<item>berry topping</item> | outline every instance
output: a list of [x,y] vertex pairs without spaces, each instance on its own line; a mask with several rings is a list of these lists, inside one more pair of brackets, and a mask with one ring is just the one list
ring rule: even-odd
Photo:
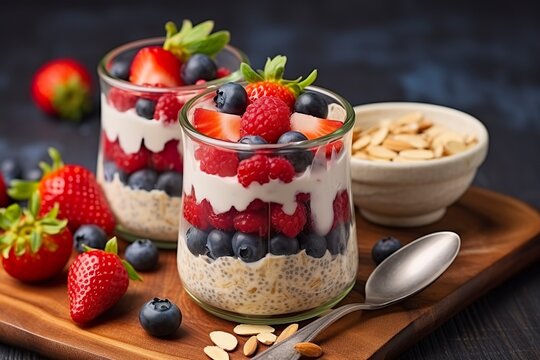
[[208,81],[216,79],[217,68],[216,63],[209,57],[203,54],[193,54],[187,61],[183,66],[182,71],[182,77],[184,84],[189,85],[195,84],[199,80],[203,80]]
[[195,227],[190,227],[186,234],[186,243],[189,250],[193,255],[205,255],[207,252],[206,244],[207,242],[208,233]]
[[209,229],[208,216],[212,208],[205,198],[201,203],[197,203],[194,195],[189,195],[185,194],[183,198],[183,215],[186,220],[191,224],[199,229],[204,230]]
[[265,243],[262,238],[256,235],[248,234],[241,232],[236,232],[233,237],[232,244],[235,256],[241,260],[245,262],[254,262],[264,257],[266,253],[267,248]]
[[236,175],[238,166],[238,159],[235,153],[218,149],[212,146],[200,145],[195,151],[195,159],[200,161],[200,167],[202,171],[206,173],[223,177]]
[[150,154],[150,166],[155,170],[159,172],[171,171],[182,172],[183,168],[182,158],[178,150],[179,142],[178,140],[171,140],[166,143],[163,150],[159,152]]
[[201,108],[198,108],[194,110],[193,125],[198,131],[212,138],[234,142],[238,141],[240,137],[240,124],[241,118],[237,115],[229,114],[215,111]]
[[318,118],[313,116],[299,113],[296,112],[291,115],[290,119],[291,129],[300,132],[305,135],[309,139],[315,139],[329,134],[333,132],[342,127],[343,123],[339,121]]
[[217,108],[220,112],[238,115],[242,115],[245,111],[249,101],[248,96],[245,89],[242,85],[235,83],[228,83],[223,85],[216,91],[216,95],[214,99]]
[[253,135],[257,135],[263,137],[268,143],[275,143],[282,134],[290,130],[290,109],[282,100],[276,97],[268,96],[256,99],[251,104],[247,106],[246,110],[242,117],[240,124],[240,136]]
[[327,247],[329,251],[332,255],[344,254],[346,249],[349,235],[349,226],[345,224],[341,224],[333,229],[326,235]]
[[275,157],[269,159],[270,168],[269,171],[269,175],[270,179],[278,179],[285,183],[288,183],[292,181],[295,175],[295,170],[292,164],[286,159],[282,157]]
[[118,88],[111,87],[108,93],[107,99],[110,104],[120,112],[124,112],[134,107],[137,101],[137,97],[131,93]]
[[129,174],[142,169],[146,167],[148,163],[150,152],[142,145],[138,152],[129,154],[126,154],[120,145],[118,140],[111,142],[104,136],[104,151],[106,159],[113,161],[119,169]]
[[182,315],[178,307],[167,299],[154,298],[143,305],[139,313],[139,320],[141,325],[148,334],[157,337],[165,337],[173,335],[181,325]]
[[[295,149],[283,153],[284,157],[288,159],[293,165],[296,172],[302,172],[312,163],[314,156],[313,152],[309,150]],[[288,131],[280,136],[277,142],[279,144],[285,144],[299,142],[308,140],[305,135],[297,131]]]
[[10,184],[12,180],[21,178],[23,174],[23,170],[19,162],[14,158],[5,158],[0,164],[0,173],[2,173],[6,184]]
[[312,257],[319,258],[323,257],[326,252],[327,248],[327,242],[325,237],[312,233],[306,234],[302,232],[299,236],[300,248],[305,250],[307,255]]
[[293,238],[289,238],[281,234],[277,234],[269,240],[269,253],[276,255],[293,255],[299,252],[299,243],[297,239]]
[[231,73],[231,71],[227,68],[223,67],[219,67],[217,70],[216,75],[217,78],[223,78],[230,75]]
[[131,64],[131,60],[128,61],[124,60],[115,60],[109,70],[110,75],[111,75],[116,78],[123,80],[128,81],[129,79]]
[[269,222],[267,209],[263,208],[259,210],[246,210],[238,213],[234,218],[234,228],[239,231],[246,233],[252,233],[260,235],[262,237],[266,237],[268,233],[268,222]]
[[383,261],[389,256],[402,247],[401,242],[397,239],[391,236],[389,236],[381,239],[376,242],[373,247],[371,252],[372,258],[377,265]]
[[159,175],[155,187],[155,189],[163,191],[168,195],[172,197],[182,197],[182,186],[183,178],[181,174],[177,172],[173,171],[168,171]]
[[129,177],[128,182],[128,186],[134,190],[138,190],[151,191],[154,187],[156,183],[157,179],[157,174],[154,170],[148,169],[143,169],[135,172]]
[[295,212],[291,215],[286,214],[283,210],[281,205],[276,204],[272,204],[271,209],[271,221],[272,225],[276,231],[280,232],[287,236],[291,238],[295,237],[301,232],[305,225],[307,220],[307,211],[305,205],[298,203],[296,207]]
[[252,182],[256,182],[262,185],[269,182],[270,163],[267,156],[263,155],[255,155],[240,162],[238,166],[238,180],[244,187],[248,187]]
[[[238,142],[243,144],[258,145],[267,144],[267,141],[263,138],[259,136],[253,135],[249,135],[242,137]],[[254,152],[250,151],[238,151],[238,156],[240,160],[244,160],[254,155]]]
[[334,220],[333,225],[347,223],[351,220],[351,210],[349,204],[349,196],[347,191],[343,190],[337,194],[333,202]]
[[178,118],[178,114],[183,105],[173,93],[169,93],[163,95],[159,98],[155,107],[153,118],[159,121],[167,124],[176,122]]
[[207,240],[208,256],[214,259],[224,256],[233,256],[234,254],[232,247],[232,234],[225,232],[221,230],[213,229],[208,235]]
[[81,253],[84,251],[84,246],[96,249],[104,249],[108,239],[106,233],[99,227],[95,225],[83,225],[77,229],[73,236],[74,245],[78,252]]
[[157,267],[159,258],[159,254],[158,250],[156,246],[151,240],[145,239],[138,239],[126,247],[125,254],[125,258],[136,270],[141,271],[149,271],[153,270]]
[[320,118],[326,118],[328,114],[328,106],[326,101],[323,96],[313,92],[305,92],[298,96],[294,105],[294,111],[296,112],[314,116]]
[[217,214],[212,210],[208,216],[208,220],[211,225],[216,228],[221,230],[230,231],[234,230],[234,219],[238,213],[233,207],[228,211],[223,213]]
[[153,119],[156,105],[156,103],[154,100],[150,99],[143,98],[139,98],[136,103],[135,106],[135,110],[138,115],[142,117],[150,120]]
[[153,85],[160,84],[166,87],[175,87],[183,85],[180,76],[181,62],[174,54],[160,47],[154,46],[150,46],[139,50],[132,61],[129,80],[133,83],[139,85],[145,84],[155,86]]

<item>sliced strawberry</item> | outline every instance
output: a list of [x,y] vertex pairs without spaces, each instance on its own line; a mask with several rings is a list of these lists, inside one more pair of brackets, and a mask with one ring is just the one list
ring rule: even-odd
[[177,57],[170,52],[160,47],[153,46],[143,48],[136,54],[133,60],[130,71],[130,81],[135,84],[141,85],[146,84],[154,85],[155,84],[160,84],[166,87],[174,87],[183,85],[180,76],[181,62]]
[[210,137],[222,140],[225,140],[233,142],[237,142],[240,137],[240,123],[241,117],[237,115],[229,114],[201,108],[195,109],[193,124],[198,131]]
[[291,124],[291,130],[299,131],[303,134],[309,139],[315,139],[329,134],[335,131],[341,127],[343,123],[339,121],[319,118],[310,115],[299,113],[293,113],[290,118]]

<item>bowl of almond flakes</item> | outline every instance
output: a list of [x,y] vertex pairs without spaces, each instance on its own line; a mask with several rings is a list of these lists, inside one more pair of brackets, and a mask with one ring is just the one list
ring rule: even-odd
[[354,202],[359,208],[362,215],[371,222],[388,226],[412,227],[430,224],[442,218],[448,206],[455,202],[467,189],[473,180],[477,170],[487,156],[488,142],[488,132],[480,121],[468,114],[454,109],[431,104],[391,102],[355,106],[356,122],[353,138],[351,164],[352,187]]

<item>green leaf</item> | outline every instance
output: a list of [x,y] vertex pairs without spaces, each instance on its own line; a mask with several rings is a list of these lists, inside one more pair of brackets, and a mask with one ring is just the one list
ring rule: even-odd
[[184,43],[183,49],[184,54],[189,55],[196,53],[201,53],[209,56],[213,56],[219,52],[230,40],[230,36],[229,32],[225,31],[220,31],[210,35],[206,38],[201,40],[195,41],[188,43]]
[[32,214],[34,218],[36,218],[39,212],[41,199],[38,191],[35,191],[32,195],[30,199],[29,206],[30,213]]
[[63,161],[62,160],[60,152],[56,149],[52,147],[51,146],[48,150],[49,155],[51,158],[53,162],[52,169],[54,171],[59,169],[63,167],[64,165]]
[[316,80],[318,73],[316,69],[309,74],[307,78],[297,84],[300,86],[302,92],[304,88],[312,84]]
[[20,218],[22,213],[22,211],[19,205],[17,204],[12,204],[8,208],[7,207],[3,217],[8,221],[11,226],[15,224]]
[[20,180],[12,180],[10,188],[8,191],[10,197],[16,200],[25,200],[30,199],[33,193],[37,190],[39,182]]
[[183,42],[186,43],[203,39],[207,37],[212,31],[214,27],[214,22],[209,20],[208,20],[197,25],[190,30],[187,34],[183,36]]
[[7,246],[7,247],[2,248],[2,257],[6,259],[9,257],[10,249],[11,251],[11,246]]
[[252,83],[265,80],[263,78],[263,77],[253,70],[249,65],[245,63],[241,63],[240,68],[240,70],[244,78],[247,82]]
[[86,252],[93,250],[94,250],[96,249],[92,248],[85,244],[82,244],[83,251]]
[[184,19],[182,23],[182,26],[179,32],[178,31],[178,36],[181,38],[185,37],[188,33],[192,30],[193,26],[191,21],[187,19]]
[[125,268],[128,274],[130,280],[140,281],[144,280],[142,278],[136,271],[130,263],[125,260],[121,260],[121,261]]
[[47,174],[51,172],[52,170],[51,166],[45,162],[44,161],[40,161],[38,165],[39,165],[40,169],[41,169],[43,174]]
[[114,254],[118,254],[118,248],[117,239],[118,238],[114,237],[107,242],[105,248],[105,252]]
[[67,224],[67,220],[56,220],[57,222],[56,224],[52,223],[50,224],[46,224],[42,222],[40,222],[43,232],[50,235],[55,235],[63,231]]
[[53,207],[43,218],[44,219],[57,219],[57,218],[59,211],[59,203],[55,203]]
[[175,23],[171,21],[168,21],[165,25],[166,35],[166,39],[168,39],[177,33],[178,31]]
[[15,254],[16,256],[20,256],[24,254],[26,251],[26,239],[23,237],[18,237],[15,243]]
[[31,232],[30,237],[30,244],[32,253],[36,253],[40,248],[42,244],[42,236],[40,232],[35,229]]
[[0,245],[11,246],[15,240],[16,239],[16,235],[10,232],[8,233],[4,233],[4,234],[0,236]]

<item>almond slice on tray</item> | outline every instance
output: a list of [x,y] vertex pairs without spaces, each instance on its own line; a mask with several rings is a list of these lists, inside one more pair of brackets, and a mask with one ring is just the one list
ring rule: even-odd
[[372,134],[370,143],[368,144],[371,146],[376,146],[381,144],[388,134],[388,128],[386,127],[381,127],[380,129]]
[[367,153],[371,156],[375,158],[388,159],[392,159],[398,155],[399,154],[391,150],[381,146],[375,146],[371,147],[371,146],[367,148]]
[[238,345],[238,341],[235,336],[229,333],[222,331],[212,331],[209,335],[212,342],[219,347],[227,351],[233,351],[236,347]]
[[278,343],[286,339],[292,335],[298,330],[299,326],[298,324],[294,323],[286,327],[277,338],[275,342],[276,343]]
[[258,334],[257,335],[256,337],[258,341],[265,345],[271,345],[276,341],[277,337],[273,333],[267,332],[262,332]]
[[205,354],[213,360],[229,360],[229,354],[224,350],[217,346],[206,346],[204,349]]
[[257,350],[258,344],[257,337],[255,336],[251,336],[246,342],[244,345],[243,350],[243,354],[246,356],[252,356]]
[[428,143],[423,139],[421,135],[399,134],[394,136],[394,139],[400,141],[405,142],[409,144],[413,147],[417,149],[422,149],[427,147]]
[[272,333],[276,330],[272,327],[267,325],[262,325],[242,324],[238,324],[233,330],[233,332],[238,335],[256,335],[265,332]]
[[370,135],[364,135],[360,137],[353,143],[352,148],[355,151],[361,150],[362,149],[369,145],[372,139]]
[[387,137],[382,144],[382,146],[393,151],[399,152],[400,151],[414,148],[414,146],[409,143],[404,141],[398,140],[392,137]]

